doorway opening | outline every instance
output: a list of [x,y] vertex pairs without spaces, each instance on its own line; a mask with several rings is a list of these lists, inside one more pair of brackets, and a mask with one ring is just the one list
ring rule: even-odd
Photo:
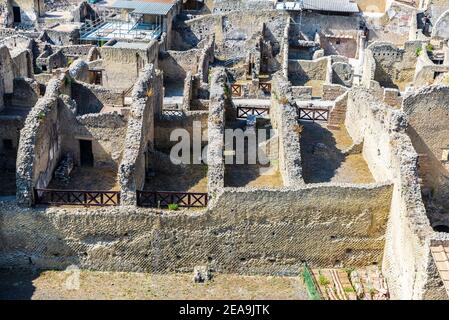
[[90,140],[79,140],[80,154],[80,165],[83,167],[93,167],[94,163],[94,158],[92,150],[92,141]]
[[13,15],[14,23],[21,23],[21,18],[20,7],[17,6],[13,6]]

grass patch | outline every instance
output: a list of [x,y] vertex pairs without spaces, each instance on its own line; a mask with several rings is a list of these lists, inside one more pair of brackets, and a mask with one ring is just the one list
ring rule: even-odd
[[171,203],[173,204],[168,204],[168,209],[174,211],[178,210],[179,209],[179,205],[175,203]]
[[330,282],[324,275],[320,274],[319,277],[319,281],[320,285],[325,286],[329,285],[330,283]]

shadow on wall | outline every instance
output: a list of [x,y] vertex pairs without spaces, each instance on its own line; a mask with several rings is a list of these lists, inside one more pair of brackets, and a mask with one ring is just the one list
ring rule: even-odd
[[407,129],[407,133],[412,141],[413,146],[419,155],[426,155],[425,161],[426,161],[424,168],[420,162],[419,174],[423,181],[423,186],[422,190],[424,203],[428,209],[431,204],[436,205],[446,213],[449,213],[449,203],[448,199],[449,191],[449,174],[447,170],[443,165],[440,159],[436,157],[436,156],[427,145],[424,140],[420,137],[414,128],[410,125]]
[[196,36],[191,27],[187,25],[184,21],[177,21],[175,25],[174,34],[174,38],[177,40],[172,42],[172,47],[171,49],[179,51],[186,51],[195,48],[199,44],[202,39],[200,39]]
[[100,112],[103,107],[103,103],[98,99],[92,91],[85,87],[75,82],[71,84],[73,88],[72,93],[72,99],[76,101],[77,107],[77,115],[82,115],[90,113],[96,113]]
[[335,175],[337,170],[341,165],[345,158],[344,154],[336,146],[336,140],[330,131],[318,124],[314,123],[301,123],[304,127],[300,141],[301,141],[301,152],[303,173],[304,181],[307,183],[315,183],[330,182]]
[[[394,82],[390,74],[388,74],[384,68],[377,67],[375,71],[375,73],[374,80],[379,82],[379,84],[383,87],[387,88],[400,89]],[[389,70],[392,71],[394,70]]]
[[[159,54],[159,67],[164,73],[164,85],[170,82],[176,82],[178,81],[183,82],[186,77],[187,73],[186,71],[178,62],[173,56],[166,52]],[[191,64],[198,64],[198,61],[190,61]],[[198,57],[194,54],[192,54],[192,58]]]

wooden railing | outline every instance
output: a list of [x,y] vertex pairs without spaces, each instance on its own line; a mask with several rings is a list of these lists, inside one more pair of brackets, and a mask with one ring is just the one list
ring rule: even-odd
[[34,189],[34,198],[36,204],[63,205],[73,205],[96,206],[116,206],[120,205],[120,191],[101,191],[65,190],[43,189]]
[[260,89],[265,93],[271,93],[271,83],[267,82],[259,82],[259,89]]
[[306,108],[298,107],[297,110],[298,110],[299,120],[311,121],[315,122],[316,121],[328,121],[329,115],[329,110],[327,109],[313,108]]
[[238,84],[232,84],[231,86],[231,90],[232,96],[240,97],[242,94],[242,86]]
[[137,191],[137,205],[143,207],[164,208],[171,204],[176,204],[180,207],[191,208],[198,207],[196,208],[205,207],[208,205],[208,194],[206,193],[175,192],[165,191]]
[[254,115],[257,117],[268,116],[269,114],[269,108],[259,107],[246,107],[238,106],[237,109],[237,118],[244,119],[248,117],[250,115]]

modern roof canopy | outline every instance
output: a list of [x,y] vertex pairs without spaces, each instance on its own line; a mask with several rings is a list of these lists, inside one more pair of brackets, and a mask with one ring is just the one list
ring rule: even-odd
[[133,13],[145,14],[154,15],[166,15],[172,8],[175,4],[175,1],[170,3],[164,2],[150,2],[146,1],[122,0],[117,0],[109,7],[120,9],[125,9],[132,10]]
[[293,11],[309,10],[322,11],[338,12],[351,13],[356,13],[360,12],[358,5],[350,0],[303,0],[301,1],[293,1],[278,3],[276,7],[277,9],[281,9]]

